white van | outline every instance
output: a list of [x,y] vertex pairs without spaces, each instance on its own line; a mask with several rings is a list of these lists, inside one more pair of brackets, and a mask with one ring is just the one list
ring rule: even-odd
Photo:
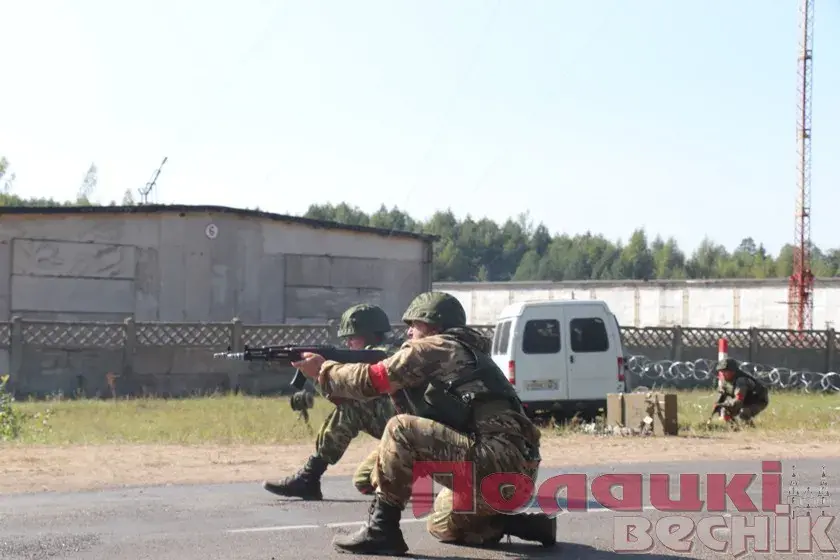
[[496,364],[504,371],[531,415],[547,413],[564,416],[579,412],[588,417],[596,415],[599,409],[606,410],[606,397],[608,393],[627,392],[624,357],[618,321],[605,302],[598,300],[552,300],[525,302],[509,305],[502,312],[496,324],[491,353]]

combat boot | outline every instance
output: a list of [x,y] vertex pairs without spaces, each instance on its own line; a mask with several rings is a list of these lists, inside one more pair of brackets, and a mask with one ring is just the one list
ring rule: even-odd
[[386,504],[377,496],[370,507],[368,524],[355,534],[336,537],[333,542],[335,548],[340,552],[363,555],[403,556],[409,550],[405,541],[400,527],[401,509],[397,507]]
[[546,547],[553,547],[556,543],[557,520],[543,513],[520,513],[512,515],[504,515],[504,534],[516,537],[526,541],[539,542]]
[[317,456],[311,456],[303,468],[294,475],[286,478],[277,483],[273,483],[266,481],[263,484],[264,489],[276,495],[287,497],[296,497],[306,500],[314,500],[318,501],[323,499],[320,482],[321,477],[328,467],[328,463]]

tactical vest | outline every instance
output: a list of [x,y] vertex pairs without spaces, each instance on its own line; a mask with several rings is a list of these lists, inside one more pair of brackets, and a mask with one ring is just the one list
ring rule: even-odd
[[[487,354],[477,351],[451,335],[440,335],[447,339],[456,342],[470,353],[473,358],[475,365],[472,372],[446,382],[439,379],[432,379],[428,385],[405,389],[394,394],[393,398],[398,411],[434,420],[463,433],[472,433],[475,428],[475,414],[478,406],[492,402],[500,404],[503,408],[516,411],[524,414],[524,410],[515,390],[503,373]],[[479,379],[485,388],[480,391],[465,390],[461,387]]]

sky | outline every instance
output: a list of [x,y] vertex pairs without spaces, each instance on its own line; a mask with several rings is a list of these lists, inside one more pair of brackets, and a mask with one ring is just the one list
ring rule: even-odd
[[[798,163],[796,133],[798,98],[799,0],[600,0],[318,1],[242,0],[213,3],[184,0],[125,2],[82,0],[0,0],[0,154],[10,160],[17,195],[73,199],[91,162],[100,170],[95,199],[120,201],[126,188],[137,194],[167,156],[150,202],[250,207],[285,214],[302,214],[312,203],[345,202],[368,211],[396,206],[423,220],[439,210],[503,221],[524,212],[556,233],[600,233],[615,241],[644,226],[649,236],[674,237],[685,250],[691,251],[707,236],[731,249],[749,235],[773,252],[794,239]],[[812,108],[812,238],[820,248],[840,247],[831,209],[840,207],[840,11],[838,0],[816,0]]]

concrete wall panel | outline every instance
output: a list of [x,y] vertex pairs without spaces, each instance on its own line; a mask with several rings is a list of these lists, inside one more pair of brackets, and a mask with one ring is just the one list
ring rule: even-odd
[[402,316],[411,301],[420,293],[428,289],[424,285],[423,266],[421,262],[398,261],[380,261],[377,286],[381,289],[380,296],[380,304],[393,323],[400,322]]
[[134,284],[132,280],[68,278],[21,276],[13,276],[11,283],[12,304],[13,312],[24,311],[81,312],[116,313],[133,313],[135,306]]
[[549,300],[553,298],[554,294],[549,290],[536,290],[532,292],[510,292],[509,297],[509,303],[518,303],[536,300]]
[[67,241],[50,241],[26,239],[15,239],[13,245],[12,274],[44,276],[133,279],[135,274],[135,247],[123,245],[109,245],[97,243],[79,243]]
[[682,303],[683,297],[682,290],[677,290],[650,288],[638,288],[638,306],[639,324],[644,325],[671,326],[681,324],[683,307]]
[[[336,257],[331,259],[330,274],[330,286],[344,288],[395,287],[394,283],[383,286],[382,280],[385,268],[389,266],[400,267],[406,261],[393,260],[349,258]],[[415,263],[410,263],[412,272],[416,270]]]
[[159,320],[160,298],[159,298],[161,282],[160,267],[157,248],[138,248],[136,256],[135,286],[135,305],[134,316],[135,320],[142,322]]
[[159,311],[159,320],[169,322],[187,321],[186,304],[186,247],[185,243],[186,221],[182,219],[163,217],[160,221],[160,231],[161,243],[158,249],[159,270],[160,276]]
[[425,244],[419,240],[373,235],[350,231],[341,231],[311,228],[303,225],[287,224],[280,225],[267,221],[262,223],[265,254],[307,255],[308,254],[392,260],[423,261]]
[[210,304],[213,293],[211,289],[211,262],[204,253],[196,251],[188,251],[184,256],[184,277],[180,280],[185,283],[184,290],[184,298],[185,316],[198,321],[208,321]]
[[690,320],[692,324],[704,324],[734,328],[734,302],[732,290],[711,288],[687,288],[691,315]]
[[297,318],[308,318],[325,320],[338,319],[347,308],[353,305],[361,303],[370,303],[376,305],[381,305],[381,294],[380,290],[345,288],[318,288],[286,287],[286,320]]
[[[743,328],[788,328],[787,279],[767,280],[665,281],[636,282],[632,281],[592,282],[436,283],[433,288],[451,293],[457,297],[465,307],[470,322],[477,324],[492,324],[509,301],[541,300],[571,298],[582,299],[586,290],[591,298],[606,301],[622,326],[665,326]],[[840,278],[818,279],[815,286],[813,324],[813,329],[840,328]]]
[[67,240],[107,244],[130,244],[125,242],[124,221],[102,216],[67,215],[63,216],[53,215],[19,215],[5,214],[0,225],[0,236],[5,237],[53,240]]
[[285,319],[285,258],[281,254],[262,257],[260,264],[260,275],[259,279],[260,291],[259,305],[260,311],[259,322],[270,324],[282,324]]
[[9,321],[11,314],[11,289],[12,249],[13,244],[12,240],[0,238],[0,321]]
[[[263,321],[261,306],[264,295],[279,298],[283,296],[282,284],[267,283],[266,287],[262,285],[263,273],[262,261],[265,257],[262,251],[262,230],[257,224],[251,223],[248,227],[238,229],[236,235],[236,251],[238,256],[233,285],[233,291],[235,316],[240,317],[244,321],[255,323]],[[226,305],[224,308],[215,308],[211,311],[213,316],[220,316],[229,309]],[[225,257],[217,251],[214,254],[214,262],[217,263]]]
[[595,288],[590,292],[594,299],[605,301],[616,317],[620,325],[629,326],[636,326],[636,300],[634,290],[621,289],[607,290],[599,288]]
[[331,258],[323,256],[299,255],[290,254],[286,256],[285,282],[287,286],[331,287],[330,273],[331,269]]

